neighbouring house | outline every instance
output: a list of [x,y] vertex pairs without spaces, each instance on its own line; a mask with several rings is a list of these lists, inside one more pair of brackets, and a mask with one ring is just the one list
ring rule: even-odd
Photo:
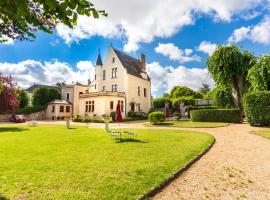
[[72,105],[69,101],[63,100],[54,100],[50,102],[49,101],[46,112],[47,119],[56,120],[62,120],[62,119],[71,117],[72,109]]
[[[95,67],[95,79],[87,85],[85,85],[78,83],[63,86],[61,93],[62,97],[62,100],[64,100],[72,105],[72,109],[70,113],[71,117],[78,115],[85,117],[100,117],[103,115],[110,115],[111,112],[116,110],[116,107],[119,101],[121,108],[122,116],[126,117],[129,111],[145,113],[149,112],[151,105],[151,82],[146,70],[146,62],[145,55],[141,53],[141,58],[137,59],[117,50],[111,46],[110,47],[103,62],[99,51]],[[52,102],[48,107],[48,111],[52,110],[52,105],[61,105],[57,102]],[[51,111],[50,114],[49,118],[52,118]]]

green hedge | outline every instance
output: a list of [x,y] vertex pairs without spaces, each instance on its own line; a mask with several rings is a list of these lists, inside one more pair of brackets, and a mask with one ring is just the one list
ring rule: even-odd
[[128,113],[128,117],[131,118],[135,119],[136,120],[141,120],[146,119],[149,117],[147,115],[141,112],[137,112],[129,111]]
[[165,121],[165,114],[162,112],[151,112],[153,113],[149,114],[149,119],[150,123],[155,124],[157,124]]
[[191,120],[195,122],[223,122],[236,123],[240,123],[240,111],[237,109],[207,109],[203,110],[192,110],[191,113]]
[[92,123],[104,123],[104,120],[100,119],[90,118],[88,117],[84,118],[79,115],[77,115],[73,118],[72,119],[73,122],[79,122],[90,123],[94,122]]
[[244,109],[247,120],[251,125],[270,125],[270,92],[268,91],[262,91],[258,92],[254,92],[248,93],[244,96]]
[[34,106],[28,107],[17,109],[16,112],[18,114],[29,114],[38,112],[42,111],[46,109],[47,105],[42,105],[44,106],[38,105]]

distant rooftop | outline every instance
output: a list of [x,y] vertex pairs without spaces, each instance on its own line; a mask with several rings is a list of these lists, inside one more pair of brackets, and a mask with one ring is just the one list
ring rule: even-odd
[[49,104],[72,104],[70,102],[66,100],[55,99],[51,101],[50,100]]
[[28,88],[25,90],[29,92],[29,93],[33,93],[36,88],[43,87],[52,88],[57,90],[59,89],[55,86],[44,85],[40,84],[35,84],[35,83]]

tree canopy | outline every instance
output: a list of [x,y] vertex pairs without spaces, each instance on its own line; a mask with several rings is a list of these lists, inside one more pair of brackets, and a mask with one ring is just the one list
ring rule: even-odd
[[199,93],[195,91],[188,87],[184,86],[177,86],[173,87],[173,88],[170,93],[170,97],[172,98],[176,98],[185,96],[189,96],[189,97],[191,96],[198,99],[203,98],[202,94]]
[[248,75],[248,79],[251,85],[250,89],[253,90],[257,91],[270,90],[270,56],[268,55],[264,55],[262,56],[261,56],[256,64],[249,70]]
[[0,2],[0,43],[5,42],[6,38],[9,38],[21,40],[29,40],[35,38],[35,31],[40,30],[48,33],[52,33],[52,29],[59,23],[62,23],[66,25],[71,28],[76,25],[77,21],[78,15],[92,16],[97,19],[100,15],[107,16],[107,13],[103,10],[97,10],[92,3],[87,0],[67,0],[63,1],[55,0],[44,0],[46,1],[38,0],[5,0]]
[[36,89],[35,90],[32,99],[32,104],[35,105],[45,105],[51,101],[55,99],[59,99],[61,98],[61,94],[55,89],[44,87],[40,87]]
[[243,95],[247,87],[247,77],[248,71],[256,62],[256,60],[252,53],[245,51],[234,45],[230,46],[231,45],[220,45],[216,50],[208,59],[206,65],[207,63],[208,70],[212,77],[216,83],[217,87],[225,91],[224,88],[228,88],[226,91],[231,90],[235,95],[235,103],[243,113],[243,106],[242,101]]
[[19,106],[20,108],[24,108],[28,106],[29,102],[29,98],[26,91],[24,90],[23,90],[18,94]]
[[16,97],[17,92],[17,88],[16,84],[12,81],[11,77],[7,77],[0,74],[0,86],[1,90],[0,95],[0,113],[14,113],[17,108],[19,107],[19,103]]
[[210,92],[210,86],[207,84],[202,84],[202,86],[199,90],[199,92],[203,94],[208,94],[206,93]]

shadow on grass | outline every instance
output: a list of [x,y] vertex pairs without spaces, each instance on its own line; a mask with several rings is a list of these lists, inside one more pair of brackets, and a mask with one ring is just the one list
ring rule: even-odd
[[172,122],[161,122],[163,123],[152,124],[155,126],[170,126],[175,124]]
[[24,131],[29,130],[28,128],[16,127],[0,127],[0,133],[5,132],[20,132]]
[[119,140],[120,139],[116,140],[116,143],[134,143],[132,142],[137,143],[148,143],[146,141],[138,140],[140,139],[126,138],[122,138]]
[[9,199],[5,197],[1,194],[0,195],[0,200],[9,200]]

